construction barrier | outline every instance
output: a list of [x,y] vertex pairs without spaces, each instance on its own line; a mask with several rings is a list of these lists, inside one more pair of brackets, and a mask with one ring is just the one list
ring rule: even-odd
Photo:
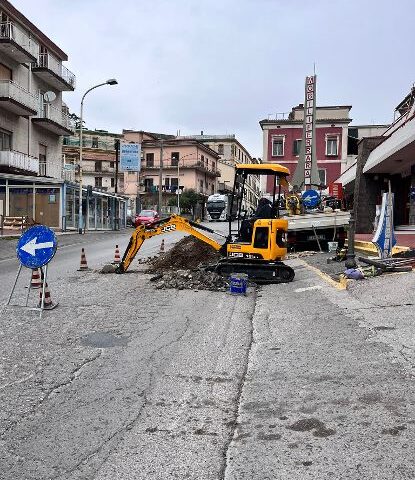
[[116,264],[119,264],[121,261],[119,249],[118,245],[116,245],[114,257],[114,262],[112,263]]
[[38,268],[32,270],[32,274],[31,278],[30,287],[32,289],[37,289],[41,288],[42,284],[42,282],[40,272]]
[[[50,291],[48,287],[48,284],[46,282],[45,287],[45,292],[43,308],[45,310],[51,310],[57,307],[58,306],[57,302],[56,304],[52,302]],[[39,293],[39,303],[38,307],[41,308],[42,306],[42,297],[43,289],[41,289]]]
[[162,253],[165,251],[165,241],[166,240],[162,239],[159,252]]
[[78,271],[82,271],[89,270],[87,263],[87,261],[84,248],[82,248],[81,251],[81,255],[80,266],[78,270]]

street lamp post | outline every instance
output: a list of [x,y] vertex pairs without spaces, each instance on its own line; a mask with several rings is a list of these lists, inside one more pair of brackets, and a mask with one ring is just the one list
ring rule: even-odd
[[80,140],[79,163],[79,205],[78,228],[78,233],[81,234],[83,233],[82,202],[82,164],[83,142],[83,105],[85,97],[89,92],[101,86],[107,85],[115,85],[118,83],[116,79],[112,78],[103,83],[94,86],[87,90],[82,97],[81,101],[80,116]]

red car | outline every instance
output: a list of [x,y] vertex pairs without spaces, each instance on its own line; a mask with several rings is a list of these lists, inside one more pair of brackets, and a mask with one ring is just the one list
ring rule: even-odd
[[135,218],[135,226],[137,227],[140,225],[146,225],[150,226],[154,223],[160,219],[158,212],[154,210],[142,210]]

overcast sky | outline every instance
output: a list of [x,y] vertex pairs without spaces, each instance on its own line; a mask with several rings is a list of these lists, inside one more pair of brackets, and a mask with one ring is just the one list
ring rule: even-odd
[[388,123],[393,119],[393,109],[408,92],[415,79],[413,11],[412,0],[120,0],[11,0],[16,7],[68,54],[69,60],[66,65],[77,77],[76,92],[65,92],[64,99],[71,110],[79,115],[81,96],[89,87],[115,76],[120,85],[102,87],[90,93],[86,99],[84,116],[87,127],[119,132],[124,128],[175,134],[178,129],[182,135],[197,134],[236,134],[239,141],[247,147],[252,156],[262,156],[262,133],[258,121],[278,112],[288,112],[293,105],[303,102],[303,88],[305,75],[312,74],[315,61],[317,73],[317,105],[351,104],[353,124]]

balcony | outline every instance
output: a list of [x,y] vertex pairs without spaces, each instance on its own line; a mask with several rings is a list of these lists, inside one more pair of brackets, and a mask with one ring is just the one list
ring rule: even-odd
[[40,53],[37,61],[32,68],[32,72],[54,88],[60,91],[73,91],[75,88],[76,79],[74,74],[67,69],[59,60],[49,53]]
[[17,170],[22,171],[19,173],[25,172],[29,172],[34,173],[37,175],[39,171],[39,162],[37,158],[29,156],[23,153],[11,150],[4,151],[0,151],[0,169],[5,166],[7,170],[13,171]]
[[15,24],[9,21],[9,22],[0,22],[0,51],[19,63],[27,63],[36,61],[39,51],[39,45]]
[[55,179],[62,180],[64,179],[64,172],[62,163],[47,162],[45,163],[41,162],[43,163],[39,163],[39,176],[50,177]]
[[3,108],[21,116],[29,116],[37,114],[37,97],[16,83],[10,80],[0,80],[0,108]]
[[[163,162],[163,169],[174,169],[175,171],[179,170],[188,169],[194,169],[201,172],[205,173],[210,176],[219,177],[221,172],[217,169],[209,166],[204,162],[189,159],[189,161],[181,160],[179,166],[177,165],[177,161],[173,161],[168,160]],[[144,161],[142,164],[142,170],[159,170],[160,166],[159,162],[148,163]]]
[[40,107],[38,115],[31,119],[33,123],[42,127],[58,135],[68,135],[73,134],[70,117],[60,109],[53,106],[45,103]]
[[[97,140],[90,138],[84,136],[82,143],[84,148],[90,148],[99,150],[103,150],[115,152],[114,142],[108,141]],[[65,137],[63,143],[64,146],[73,147],[79,148],[80,142],[79,137]]]

